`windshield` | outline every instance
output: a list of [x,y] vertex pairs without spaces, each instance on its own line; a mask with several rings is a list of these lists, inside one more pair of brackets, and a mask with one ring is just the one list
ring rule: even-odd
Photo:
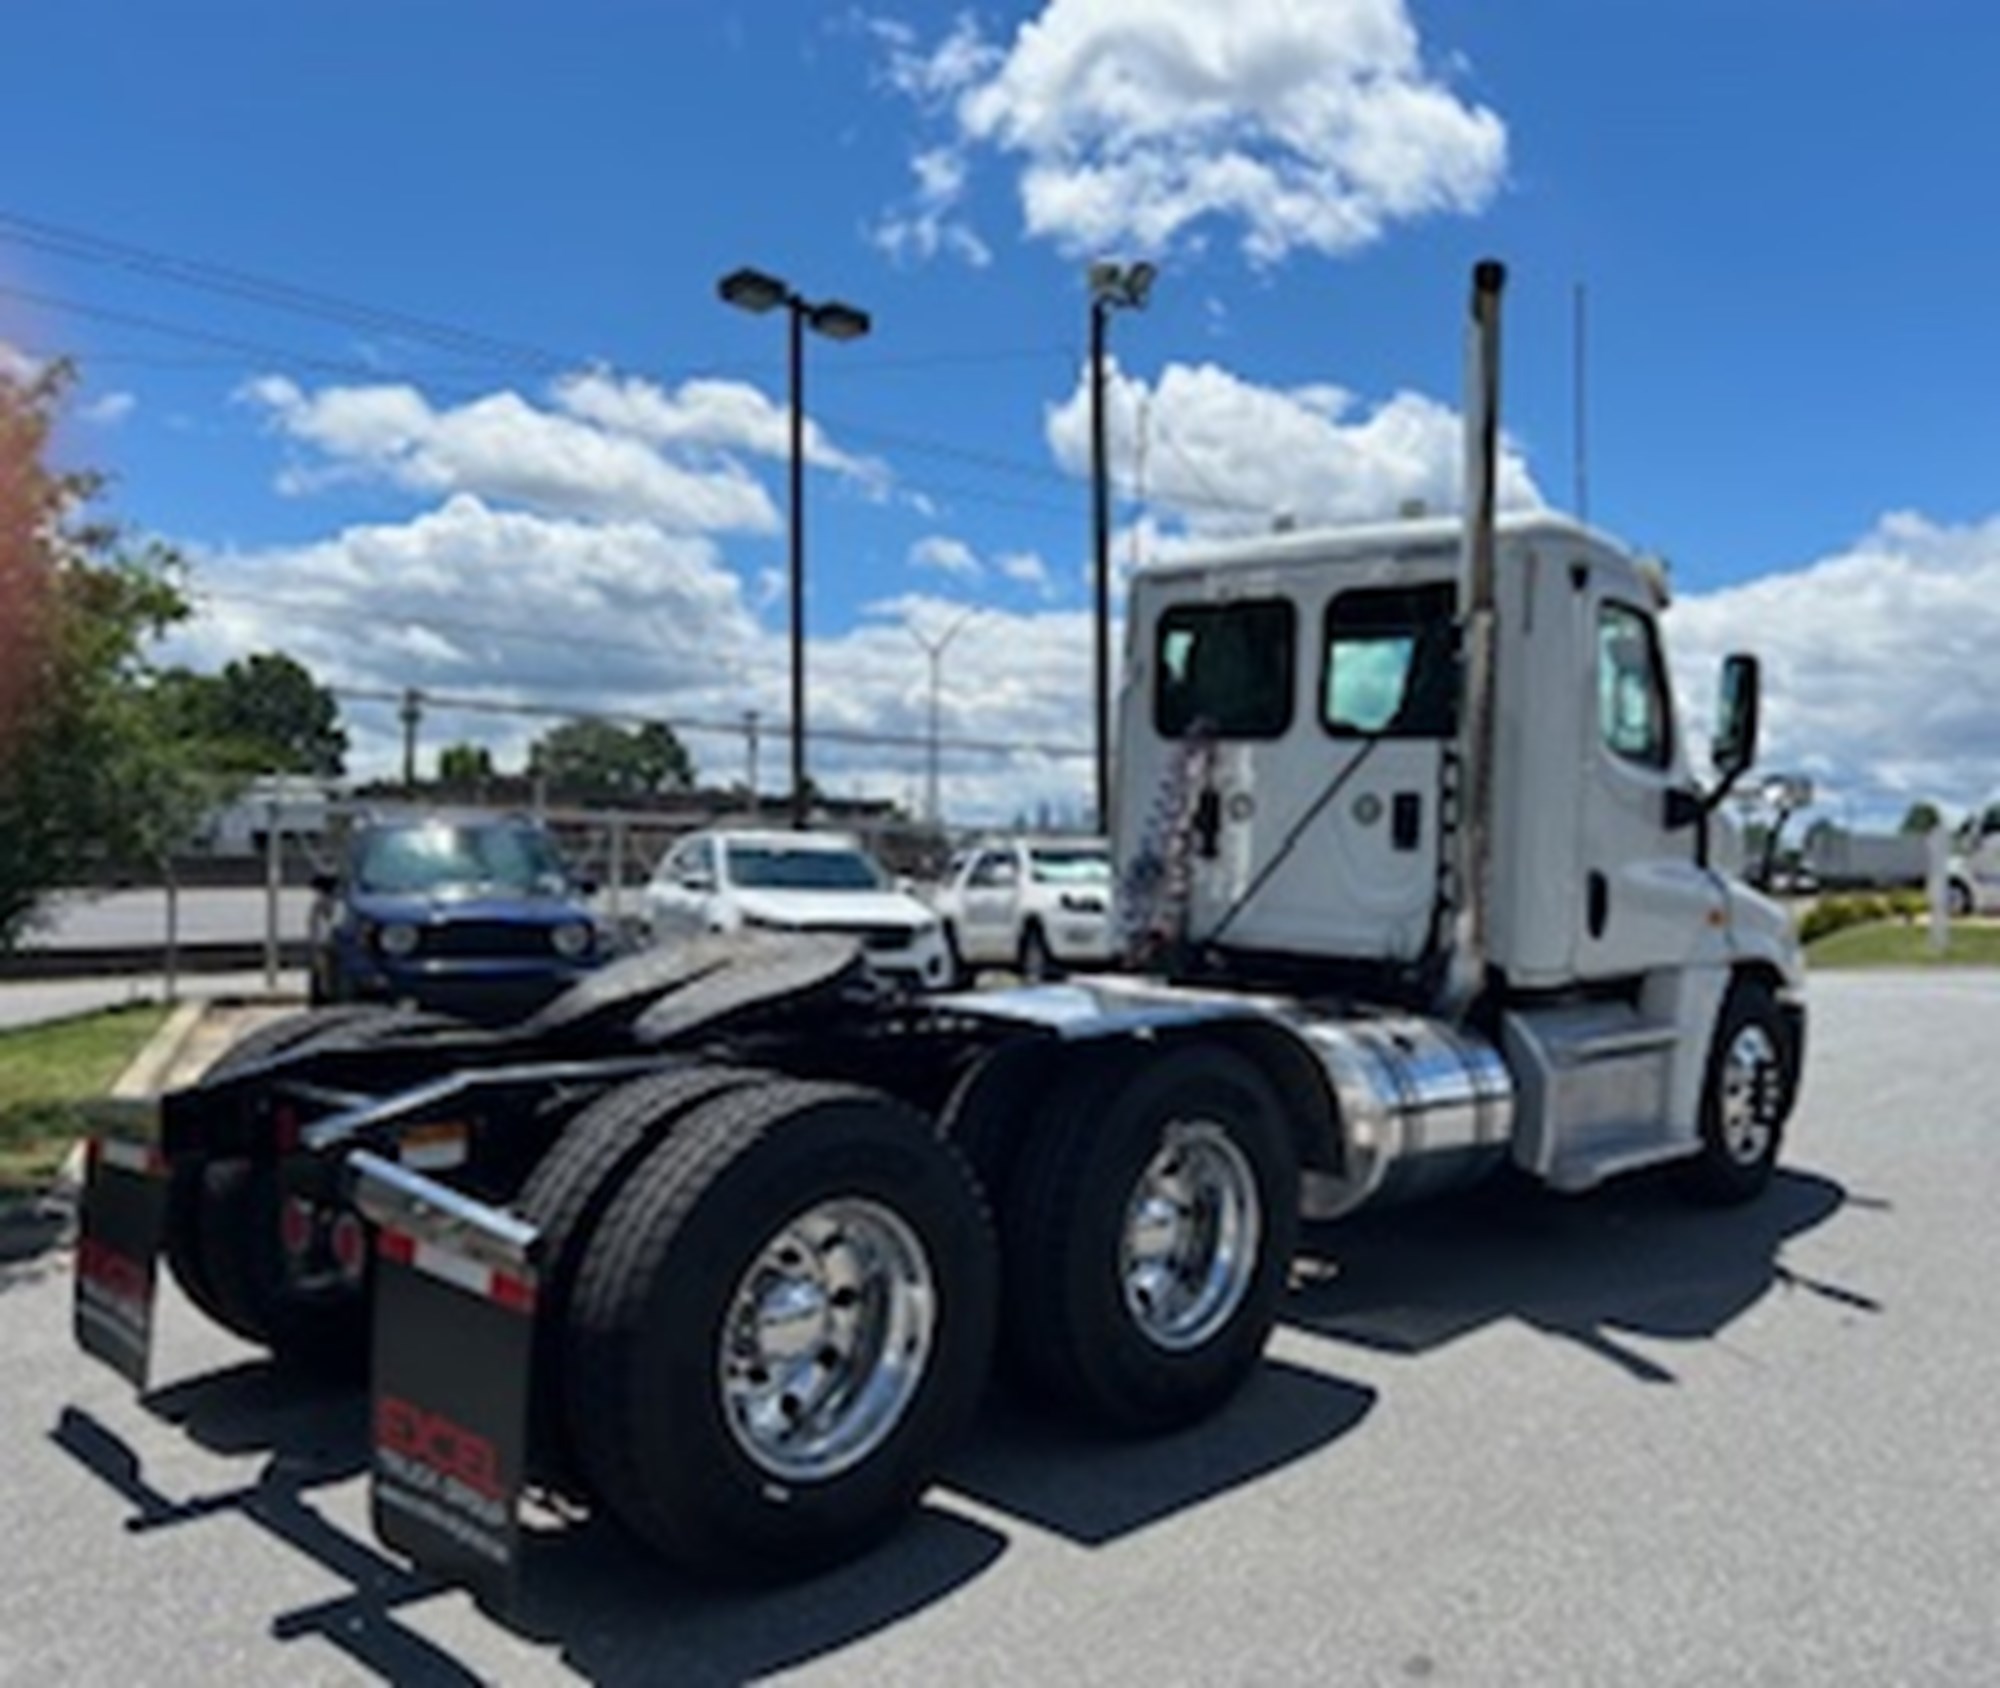
[[872,862],[858,850],[815,848],[791,848],[778,844],[730,844],[726,846],[729,881],[737,887],[748,889],[791,889],[825,891],[872,891],[882,889],[882,876]]
[[1101,846],[1038,847],[1030,851],[1030,873],[1035,882],[1054,885],[1100,885],[1109,881],[1111,871],[1108,850]]
[[431,822],[369,831],[360,842],[355,880],[361,889],[374,892],[423,893],[451,889],[496,889],[524,893],[558,893],[567,888],[567,877],[551,839],[535,828],[521,825]]

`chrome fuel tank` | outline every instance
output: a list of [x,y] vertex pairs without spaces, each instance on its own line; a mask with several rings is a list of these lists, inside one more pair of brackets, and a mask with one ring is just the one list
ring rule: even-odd
[[1514,1084],[1498,1049],[1464,1029],[1416,1016],[1304,1021],[1293,1025],[1321,1060],[1335,1093],[1344,1164],[1340,1173],[1310,1172],[1305,1180],[1304,1207],[1308,1219],[1333,1219],[1369,1204],[1378,1206],[1433,1195],[1472,1183],[1495,1168],[1509,1152],[1515,1113]]

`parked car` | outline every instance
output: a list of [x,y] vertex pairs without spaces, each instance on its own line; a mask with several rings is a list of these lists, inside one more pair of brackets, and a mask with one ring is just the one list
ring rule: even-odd
[[1105,964],[1117,949],[1110,851],[1101,838],[1021,838],[994,840],[961,855],[936,899],[958,958],[967,966],[1009,966],[1026,979],[1042,979],[1061,969]]
[[937,913],[897,886],[851,835],[776,831],[718,830],[692,834],[675,845],[660,862],[645,892],[647,924],[655,942],[674,942],[699,934],[753,928],[854,934],[862,939],[868,964],[882,975],[922,988],[941,988],[953,982],[955,972]]
[[606,944],[587,902],[590,887],[572,878],[546,829],[527,817],[431,815],[366,822],[352,831],[341,872],[319,876],[311,926],[310,993],[315,1003],[361,1000],[408,1001],[425,1008],[486,1019],[526,1014],[604,959]]

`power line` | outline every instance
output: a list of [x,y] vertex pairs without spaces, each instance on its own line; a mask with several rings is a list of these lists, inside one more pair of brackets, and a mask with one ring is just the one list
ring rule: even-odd
[[[742,720],[718,720],[660,712],[625,711],[508,701],[467,694],[447,694],[416,687],[416,695],[424,706],[462,711],[567,720],[587,718],[636,724],[663,724],[678,732],[729,734],[740,737],[752,729]],[[936,742],[941,749],[988,754],[1033,754],[1056,758],[1083,758],[1093,754],[1086,746],[1012,739],[998,740],[941,736]],[[928,734],[902,734],[863,729],[813,727],[810,734],[814,739],[876,747],[928,749],[932,742]],[[334,696],[351,700],[403,704],[409,695],[406,690],[340,686],[324,688]],[[787,734],[788,720],[758,716],[757,732]]]

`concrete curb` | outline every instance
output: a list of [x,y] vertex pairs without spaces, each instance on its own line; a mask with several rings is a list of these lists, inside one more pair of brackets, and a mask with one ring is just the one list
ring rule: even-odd
[[203,1002],[185,1002],[174,1008],[165,1022],[114,1082],[110,1094],[114,1099],[141,1099],[158,1093],[166,1077],[193,1036],[210,1005]]

